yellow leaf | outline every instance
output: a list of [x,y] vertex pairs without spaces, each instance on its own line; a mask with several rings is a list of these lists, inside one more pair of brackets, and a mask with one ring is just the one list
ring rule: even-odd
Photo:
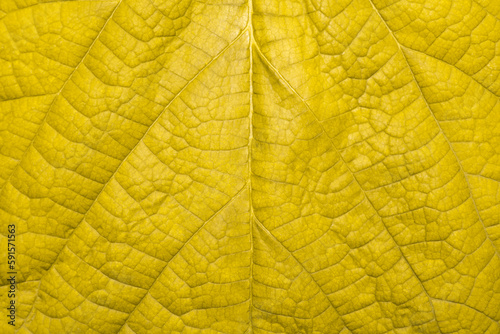
[[[2,283],[2,333],[301,333],[305,334],[356,333],[500,333],[500,6],[498,0],[309,0],[264,1],[115,0],[103,1],[1,0],[0,5],[0,200]],[[15,319],[9,318],[12,303],[15,307]]]

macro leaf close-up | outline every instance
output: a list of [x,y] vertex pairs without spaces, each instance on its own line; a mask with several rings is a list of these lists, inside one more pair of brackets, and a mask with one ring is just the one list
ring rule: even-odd
[[98,334],[192,333],[265,334],[500,333],[500,0],[0,0],[0,210],[1,310],[0,333]]

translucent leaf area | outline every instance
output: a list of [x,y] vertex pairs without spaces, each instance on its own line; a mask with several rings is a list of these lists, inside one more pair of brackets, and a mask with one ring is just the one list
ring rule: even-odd
[[[39,334],[94,333],[106,334],[193,333],[265,334],[500,333],[500,1],[494,0],[123,0],[0,0],[0,245],[2,310],[1,333]],[[15,328],[5,318],[9,285],[6,269],[8,224],[16,225],[17,315]]]

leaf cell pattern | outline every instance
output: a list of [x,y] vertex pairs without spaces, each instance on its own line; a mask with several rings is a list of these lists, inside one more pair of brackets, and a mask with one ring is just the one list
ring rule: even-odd
[[[7,224],[17,224],[18,283],[16,333],[359,333],[500,333],[500,7],[497,0],[306,0],[264,1],[120,0],[100,1],[2,0],[0,7],[0,215],[2,225],[1,248],[7,248]],[[0,331],[8,333],[14,329],[2,321]],[[8,290],[7,277],[2,277],[2,296]]]

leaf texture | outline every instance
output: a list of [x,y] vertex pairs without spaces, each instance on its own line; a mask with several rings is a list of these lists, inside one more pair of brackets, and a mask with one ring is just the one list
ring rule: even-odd
[[[0,331],[22,333],[433,333],[500,333],[500,6],[497,0],[296,0],[276,1],[200,0],[128,0],[92,1],[2,0],[0,9],[0,210],[2,250],[7,248],[7,224],[17,225],[17,316],[15,329],[2,320]],[[6,274],[2,275],[2,297],[9,288]]]

